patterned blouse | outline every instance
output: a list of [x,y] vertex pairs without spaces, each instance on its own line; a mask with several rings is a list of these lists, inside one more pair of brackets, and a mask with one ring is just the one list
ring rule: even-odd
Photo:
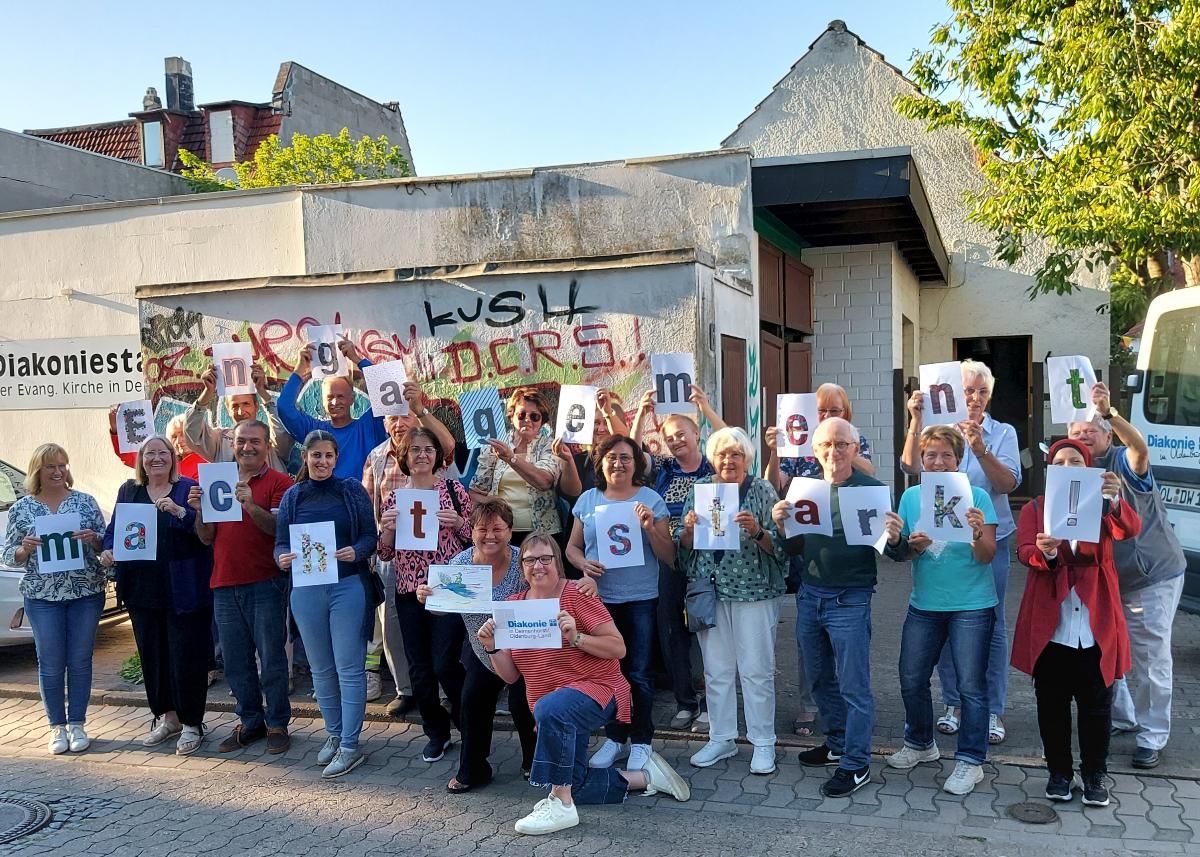
[[[66,601],[105,592],[106,572],[100,565],[96,552],[89,545],[83,545],[84,569],[55,573],[39,573],[36,552],[30,555],[24,565],[25,573],[19,585],[19,592],[27,598],[51,601]],[[52,513],[47,505],[30,494],[18,500],[9,510],[7,532],[2,557],[6,565],[16,568],[15,554],[25,536],[34,532],[35,518]],[[90,529],[102,535],[106,527],[101,511],[95,499],[91,495],[72,489],[58,508],[57,514],[79,513],[81,529]]]
[[[396,577],[396,590],[398,594],[415,593],[417,587],[428,582],[428,566],[446,564],[471,544],[469,521],[472,509],[472,501],[466,489],[456,480],[439,479],[434,483],[439,495],[439,510],[457,511],[464,521],[458,529],[440,525],[437,548],[433,551],[404,549],[397,551],[392,541],[381,532],[377,555],[382,562],[392,562]],[[395,506],[395,494],[388,494],[380,510],[381,514]],[[455,491],[457,506],[450,498],[449,491]]]
[[[509,569],[500,583],[492,588],[492,601],[505,601],[514,595],[528,590],[528,584],[522,573],[519,562],[519,548],[510,544],[511,558]],[[490,612],[478,614],[462,614],[467,633],[467,638],[480,662],[494,673],[490,658],[485,652],[482,644],[477,637],[478,631],[491,616]],[[477,564],[474,559],[474,548],[470,547],[448,561],[450,565],[468,565]]]
[[[477,469],[470,487],[474,490],[490,495],[498,495],[501,479],[512,466],[501,461],[489,445],[480,450]],[[559,533],[562,527],[558,512],[557,495],[554,487],[543,492],[529,485],[530,503],[535,528],[540,528],[551,534]],[[552,453],[553,438],[544,429],[531,443],[528,450],[528,460],[536,467],[552,474],[556,485],[561,472],[561,461]]]
[[[782,474],[792,477],[823,478],[823,469],[819,461],[814,457],[806,457],[802,458],[781,458],[780,463],[780,470]],[[872,460],[871,448],[866,438],[860,435],[859,445],[860,447],[859,454],[868,461]]]

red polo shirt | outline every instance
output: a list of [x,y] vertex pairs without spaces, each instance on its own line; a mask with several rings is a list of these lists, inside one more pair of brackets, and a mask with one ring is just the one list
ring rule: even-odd
[[[274,560],[275,536],[262,531],[244,510],[241,521],[216,523],[213,544],[213,568],[210,585],[213,589],[254,583],[273,578],[281,573]],[[283,495],[294,483],[288,475],[264,466],[262,471],[248,480],[254,503],[261,508],[271,510],[279,508]]]

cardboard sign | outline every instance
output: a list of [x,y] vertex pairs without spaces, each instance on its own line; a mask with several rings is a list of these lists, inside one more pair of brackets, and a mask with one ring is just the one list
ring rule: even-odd
[[215,343],[212,347],[213,365],[216,377],[216,392],[218,396],[253,394],[255,390],[252,378],[253,357],[250,342],[233,342],[231,343]]
[[1047,372],[1053,422],[1064,424],[1077,421],[1089,421],[1095,416],[1096,410],[1090,392],[1098,380],[1088,357],[1078,356],[1050,357],[1047,361]]
[[817,397],[815,393],[800,393],[777,395],[776,434],[776,448],[780,458],[802,458],[814,456],[812,437],[819,421],[817,406]]
[[116,428],[120,453],[136,453],[143,444],[155,434],[155,427],[152,403],[148,400],[135,400],[118,405],[116,413]]
[[890,489],[886,486],[845,486],[837,489],[840,517],[847,545],[872,545],[878,553],[882,554],[887,541],[885,526],[886,515],[892,508]]
[[436,516],[440,506],[439,493],[436,489],[399,489],[393,492],[397,511],[395,546],[396,550],[414,550],[431,551],[436,550],[439,536],[439,522]]
[[117,503],[114,514],[113,556],[116,561],[144,561],[157,559],[157,542],[158,510],[154,504],[144,503]]
[[206,524],[241,521],[243,514],[242,506],[234,496],[235,485],[241,480],[236,462],[198,464],[199,483],[202,490],[201,519]]
[[923,426],[956,424],[967,418],[967,409],[960,362],[945,362],[943,363],[920,365],[919,370],[919,383],[924,397]]
[[485,388],[464,393],[458,399],[467,446],[472,449],[486,447],[488,439],[504,439],[507,434],[505,409],[495,388]]
[[1055,538],[1093,543],[1099,542],[1103,505],[1102,490],[1104,470],[1100,468],[1071,467],[1059,465],[1048,465],[1046,471],[1043,531]]
[[695,501],[694,508],[699,519],[693,531],[693,548],[697,550],[739,550],[741,528],[733,520],[739,509],[738,485],[731,483],[706,483],[693,485]]
[[831,483],[823,479],[805,478],[793,478],[785,498],[793,506],[784,523],[784,537],[790,537],[809,534],[833,536],[831,496]]
[[342,329],[340,324],[307,327],[307,334],[310,343],[315,345],[311,366],[313,379],[319,381],[325,378],[339,376],[344,377],[350,375],[350,368],[338,345]]
[[935,472],[925,471],[920,486],[920,511],[918,525],[915,530],[923,532],[935,541],[954,542],[972,542],[973,532],[966,519],[967,510],[972,506],[972,489],[967,475],[959,472]]
[[289,525],[290,552],[296,554],[291,566],[292,586],[299,587],[337,583],[339,579],[338,564],[335,555],[337,549],[335,524],[331,521]]
[[565,442],[586,445],[591,444],[593,438],[597,388],[593,386],[573,385],[562,385],[560,389],[555,436]]
[[433,591],[425,603],[426,610],[445,613],[489,613],[492,609],[492,568],[487,565],[429,565],[428,570],[428,584]]
[[81,529],[79,513],[63,513],[39,516],[34,519],[34,534],[43,540],[37,550],[38,568],[39,573],[54,573],[85,569],[84,545],[70,536]]
[[563,647],[563,639],[558,623],[559,599],[553,598],[498,602],[493,605],[492,613],[496,628],[495,637],[495,647],[499,649],[555,649]]
[[617,502],[595,506],[594,524],[597,549],[597,561],[607,569],[640,566],[645,564],[644,548],[641,525],[634,511],[635,502]]
[[362,371],[371,403],[371,409],[375,417],[394,415],[408,415],[411,409],[403,396],[403,387],[408,378],[402,362],[398,360],[392,360],[363,367]]
[[694,414],[698,408],[688,400],[692,393],[691,388],[695,378],[694,356],[690,353],[680,352],[679,353],[657,354],[651,356],[651,368],[652,382],[656,395],[655,414],[670,414],[677,413]]

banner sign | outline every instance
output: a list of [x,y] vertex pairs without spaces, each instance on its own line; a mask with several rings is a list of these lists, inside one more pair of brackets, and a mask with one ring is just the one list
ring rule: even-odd
[[0,410],[31,410],[81,408],[105,408],[114,404],[148,396],[143,374],[141,345],[138,336],[118,336],[0,342]]

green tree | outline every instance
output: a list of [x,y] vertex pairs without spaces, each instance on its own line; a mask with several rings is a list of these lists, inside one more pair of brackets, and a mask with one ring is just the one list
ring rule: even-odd
[[272,135],[262,142],[251,160],[232,164],[238,180],[233,182],[218,176],[211,166],[189,151],[180,149],[179,156],[184,168],[181,173],[196,193],[237,189],[337,183],[411,176],[411,169],[400,148],[392,145],[386,137],[352,139],[346,127],[336,136],[322,134],[310,137],[299,133],[293,134],[290,147],[282,147],[278,135]]

